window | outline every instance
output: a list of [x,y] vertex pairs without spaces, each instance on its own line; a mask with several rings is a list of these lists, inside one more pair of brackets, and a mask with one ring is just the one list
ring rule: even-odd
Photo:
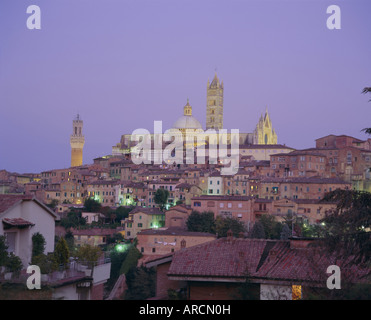
[[228,208],[231,208],[232,207],[232,203],[228,203]]
[[199,202],[195,201],[194,203],[194,207],[201,207],[201,202]]
[[138,223],[138,227],[141,228],[143,226],[142,223]]
[[16,232],[9,232],[5,233],[8,250],[7,248],[8,253],[12,253],[11,252],[15,253],[16,241]]
[[347,155],[347,163],[350,164],[352,163],[352,156],[351,152],[348,152]]

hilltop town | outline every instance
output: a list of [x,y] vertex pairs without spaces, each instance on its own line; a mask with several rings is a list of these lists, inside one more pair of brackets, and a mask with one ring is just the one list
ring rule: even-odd
[[[73,131],[70,138],[71,150],[71,166],[35,173],[18,173],[0,170],[0,234],[9,256],[0,261],[0,283],[25,285],[28,275],[25,270],[28,265],[39,263],[48,266],[41,281],[50,289],[39,291],[40,298],[53,299],[170,299],[174,297],[188,299],[227,299],[236,297],[238,286],[245,283],[247,270],[253,282],[247,293],[257,299],[302,299],[305,294],[304,286],[326,286],[324,269],[332,263],[319,258],[321,271],[310,276],[313,267],[311,245],[318,235],[318,231],[327,215],[337,209],[337,201],[324,201],[326,194],[339,190],[370,191],[371,139],[361,140],[352,136],[331,134],[315,139],[311,148],[297,149],[278,143],[279,130],[275,131],[267,108],[252,133],[240,133],[238,143],[239,152],[238,167],[234,175],[222,175],[221,168],[225,165],[220,161],[210,161],[207,153],[205,163],[134,163],[130,157],[135,145],[130,133],[124,133],[109,155],[103,155],[87,164],[83,164],[83,149],[85,141],[82,118],[78,115],[73,121]],[[224,84],[216,75],[207,84],[206,129],[219,130],[223,128],[223,96]],[[172,127],[184,135],[204,128],[192,114],[192,108],[188,100],[182,114]],[[152,278],[153,285],[144,296],[137,296],[131,285],[134,279],[141,279]],[[65,260],[54,261],[53,253],[67,244],[69,254]],[[11,274],[10,260],[21,262],[16,275]],[[41,235],[42,250],[35,255],[36,239],[35,234]],[[34,292],[21,289],[21,298],[28,299]],[[149,138],[154,142],[155,138],[152,133]]]

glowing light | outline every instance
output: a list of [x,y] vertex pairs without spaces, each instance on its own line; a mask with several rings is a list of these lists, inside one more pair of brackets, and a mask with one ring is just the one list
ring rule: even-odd
[[123,252],[127,250],[127,246],[123,244],[118,244],[115,246],[115,250],[118,252]]
[[299,285],[292,285],[292,300],[301,300],[302,298],[302,287]]

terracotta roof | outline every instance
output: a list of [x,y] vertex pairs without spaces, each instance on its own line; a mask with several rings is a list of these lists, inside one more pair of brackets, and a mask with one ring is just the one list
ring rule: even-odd
[[143,213],[153,215],[151,214],[164,215],[164,212],[163,212],[157,208],[150,207],[152,208],[146,207],[137,207],[135,208],[129,212],[129,214],[133,214],[138,212],[142,212]]
[[288,149],[295,150],[295,149],[284,145],[278,144],[266,144],[268,145],[262,144],[256,144],[252,145],[248,144],[242,144],[238,147],[241,149]]
[[[289,240],[245,239],[235,239],[221,238],[210,242],[191,247],[175,252],[168,272],[168,276],[186,277],[189,280],[193,277],[240,279],[240,281],[245,278],[247,271],[251,279],[264,279],[285,281],[289,281],[294,283],[311,282],[321,282],[324,287],[327,277],[326,270],[329,265],[335,264],[329,256],[316,254],[312,247],[292,247]],[[351,266],[351,270],[357,275],[354,277],[359,279],[366,274],[367,270],[362,270],[355,266]],[[341,265],[340,261],[336,260],[336,265]]]
[[271,182],[276,183],[309,183],[328,184],[351,184],[347,182],[338,178],[332,178],[312,177],[302,177],[282,178],[272,177],[262,176],[261,178],[260,176],[260,181],[264,183],[264,182],[269,183]]
[[96,181],[89,182],[88,185],[114,185],[119,184],[119,180],[94,180]]
[[32,196],[28,195],[18,194],[20,195],[9,195],[3,194],[5,195],[0,195],[0,213],[1,213],[7,210],[12,207],[16,204],[19,203],[24,200],[32,200]]
[[75,235],[80,235],[97,236],[101,235],[104,236],[111,235],[115,234],[119,232],[117,229],[99,228],[91,228],[87,229],[75,229],[71,230],[74,236]]
[[4,218],[2,221],[2,222],[11,227],[19,227],[34,226],[34,223],[28,221],[21,218]]
[[320,150],[316,151],[318,150],[314,148],[311,150],[307,149],[299,150],[295,150],[291,152],[287,153],[280,153],[272,154],[272,156],[292,156],[305,155],[316,156],[320,156],[324,157],[327,156],[319,151]]
[[[221,238],[216,240],[175,252],[172,263],[167,275],[199,276],[230,277],[244,277],[247,269],[255,272],[257,268],[266,244],[267,240],[253,240],[237,239],[228,242],[226,238]],[[243,254],[243,258],[240,258],[240,253]]]
[[214,234],[209,233],[205,232],[195,232],[184,230],[183,228],[175,227],[170,227],[169,228],[149,229],[143,230],[137,234],[140,235],[171,235],[182,236],[203,237],[215,237],[216,239],[216,235]]
[[191,200],[212,200],[219,201],[217,200],[228,201],[245,201],[250,200],[255,198],[251,196],[229,195],[218,195],[220,196],[214,195],[202,195],[197,197],[192,197]]
[[174,187],[177,188],[190,188],[191,186],[191,184],[185,183],[182,183],[178,184]]

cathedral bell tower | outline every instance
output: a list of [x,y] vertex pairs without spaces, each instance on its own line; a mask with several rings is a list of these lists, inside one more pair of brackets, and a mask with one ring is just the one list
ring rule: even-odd
[[208,80],[207,85],[207,97],[206,120],[206,129],[214,129],[218,130],[223,129],[223,98],[224,86],[223,81],[221,82],[219,81],[216,72],[214,78],[211,83]]
[[71,136],[70,135],[71,155],[71,167],[81,166],[83,162],[83,149],[85,141],[84,135],[82,134],[83,122],[80,118],[79,113],[73,121],[73,132]]

